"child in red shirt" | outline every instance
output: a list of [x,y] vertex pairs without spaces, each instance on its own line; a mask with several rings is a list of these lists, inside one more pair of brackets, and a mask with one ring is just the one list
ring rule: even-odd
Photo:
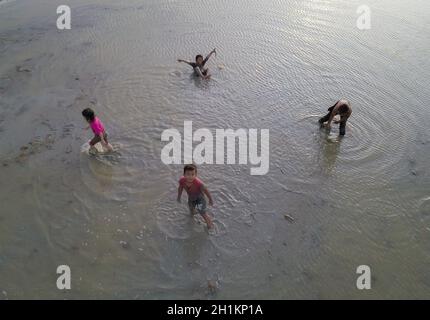
[[197,168],[194,164],[189,164],[184,166],[184,174],[179,181],[178,194],[177,201],[180,202],[181,201],[182,191],[185,189],[188,195],[188,203],[191,214],[195,214],[197,209],[199,214],[203,217],[207,225],[208,229],[211,229],[213,227],[213,223],[211,219],[206,210],[206,200],[204,196],[205,194],[209,200],[209,205],[213,207],[213,201],[211,196],[209,192],[201,180],[197,176]]

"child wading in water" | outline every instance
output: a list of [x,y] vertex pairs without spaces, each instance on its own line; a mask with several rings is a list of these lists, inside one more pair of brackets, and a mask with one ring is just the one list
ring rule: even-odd
[[178,195],[177,200],[180,204],[183,189],[185,189],[188,195],[188,203],[191,215],[195,215],[196,211],[202,216],[206,223],[209,230],[213,227],[213,223],[211,219],[206,210],[206,200],[204,196],[205,194],[209,200],[209,205],[213,207],[213,201],[211,196],[209,192],[201,180],[197,176],[197,168],[194,164],[189,164],[184,166],[184,175],[179,179]]
[[108,138],[102,122],[95,115],[94,111],[90,108],[87,108],[82,111],[83,116],[89,124],[95,136],[93,138],[89,143],[90,145],[90,152],[98,151],[97,150],[94,145],[100,142],[104,148],[105,147],[108,151],[112,152],[113,148],[108,142],[107,138]]
[[331,124],[335,116],[338,115],[340,116],[340,120],[335,120],[334,123],[339,123],[339,135],[344,137],[346,129],[346,124],[348,119],[351,115],[352,111],[351,105],[349,101],[344,99],[337,101],[333,106],[328,109],[328,114],[318,120],[321,126],[322,127],[326,127],[329,131],[331,128]]
[[178,59],[178,62],[183,62],[189,64],[194,70],[195,75],[202,78],[203,79],[208,79],[210,76],[208,68],[204,67],[206,63],[209,59],[213,53],[216,53],[216,49],[214,49],[205,57],[207,58],[203,59],[203,56],[199,54],[195,57],[196,62],[191,62],[180,59]]

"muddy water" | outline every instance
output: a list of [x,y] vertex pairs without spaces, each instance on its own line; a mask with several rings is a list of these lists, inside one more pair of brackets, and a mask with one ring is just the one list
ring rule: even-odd
[[[372,30],[362,31],[356,27],[358,1],[136,1],[74,1],[72,5],[72,30],[56,30],[56,7],[62,3],[54,0],[0,1],[0,297],[9,299],[62,298],[192,299],[269,298],[430,298],[429,252],[430,248],[429,101],[429,1],[367,1],[372,11]],[[184,121],[192,120],[194,128],[224,129],[253,128],[270,129],[270,172],[264,176],[250,176],[250,165],[201,165],[198,173],[214,196],[215,235],[208,235],[200,219],[189,217],[185,199],[181,205],[174,202],[182,165],[165,165],[160,161],[162,131],[171,127],[182,131]],[[92,157],[82,148],[90,137],[79,111],[91,105],[105,124],[117,154],[107,157]],[[341,96],[351,100],[353,111],[344,140],[320,131],[315,121]],[[196,53],[206,54],[215,46],[219,52],[208,63],[213,79],[202,83],[192,77],[190,68],[175,61],[179,58],[191,60]],[[63,293],[56,289],[56,268],[63,263],[72,269],[72,290]],[[372,267],[372,290],[363,292],[356,289],[356,267],[364,264]]]

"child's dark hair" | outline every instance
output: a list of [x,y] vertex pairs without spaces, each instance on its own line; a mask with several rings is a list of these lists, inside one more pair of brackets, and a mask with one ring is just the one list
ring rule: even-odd
[[344,114],[348,112],[349,110],[348,106],[344,104],[345,105],[340,106],[339,111],[339,113]]
[[199,54],[200,55],[196,55],[196,59],[195,57],[196,61],[200,58],[204,59],[203,58],[203,56]]
[[95,117],[94,111],[90,108],[87,108],[82,111],[82,113],[83,117],[88,121],[93,121]]
[[188,164],[184,166],[184,176],[186,172],[189,171],[195,171],[197,174],[197,169],[196,165],[192,164]]

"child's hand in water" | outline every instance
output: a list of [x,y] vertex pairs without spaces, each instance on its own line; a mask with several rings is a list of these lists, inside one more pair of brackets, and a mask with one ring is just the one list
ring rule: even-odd
[[214,204],[213,201],[213,200],[209,200],[209,204],[212,208]]

